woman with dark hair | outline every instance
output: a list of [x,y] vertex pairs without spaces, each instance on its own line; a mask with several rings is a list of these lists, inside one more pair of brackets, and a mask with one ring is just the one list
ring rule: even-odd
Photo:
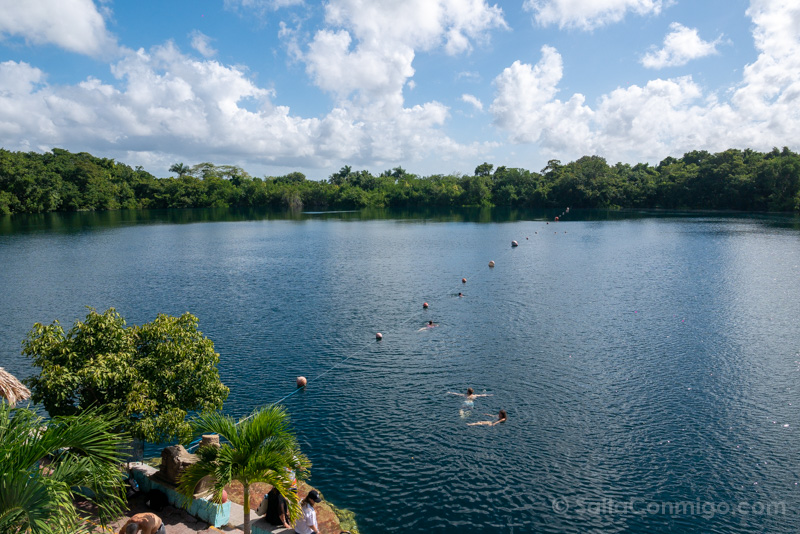
[[[498,419],[495,421],[480,421],[472,423],[468,423],[468,426],[475,426],[479,425],[488,426],[493,426],[506,421],[507,419],[507,415],[506,411],[501,409],[498,414]],[[490,416],[492,414],[484,414]]]
[[299,534],[321,534],[317,523],[316,512],[313,504],[321,502],[321,498],[319,494],[316,490],[311,490],[305,498],[301,502],[301,510],[303,515],[298,519],[294,530]]
[[289,522],[288,504],[286,499],[280,493],[277,488],[273,487],[267,495],[267,508],[265,517],[266,521],[273,525],[277,526],[281,525],[287,529],[291,528]]

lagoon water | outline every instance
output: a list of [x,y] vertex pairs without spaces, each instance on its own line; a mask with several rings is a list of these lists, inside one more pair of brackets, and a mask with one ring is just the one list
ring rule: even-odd
[[[114,307],[131,323],[149,322],[159,313],[194,313],[219,352],[222,381],[232,388],[224,410],[237,417],[283,397],[303,447],[314,464],[310,481],[335,505],[355,511],[361,532],[523,533],[634,532],[795,533],[800,525],[800,226],[794,217],[571,212],[562,222],[545,224],[554,213],[498,212],[281,214],[200,211],[49,215],[0,219],[0,364],[21,378],[35,372],[20,352],[20,342],[35,322],[58,320],[67,327],[86,314],[85,306]],[[493,396],[478,399],[469,414],[460,414],[461,399],[448,393],[470,387]],[[492,427],[466,426],[503,407],[509,422]],[[298,374],[311,379],[306,390],[291,394]],[[437,328],[419,330],[430,319]]]

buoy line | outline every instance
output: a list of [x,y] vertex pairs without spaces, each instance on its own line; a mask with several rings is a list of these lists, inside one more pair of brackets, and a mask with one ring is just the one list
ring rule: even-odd
[[[332,366],[315,377],[306,380],[306,385],[321,378],[335,369],[348,360],[364,352],[372,342],[365,342],[360,349],[336,363]],[[424,311],[411,314],[407,319],[398,323],[398,327],[404,326],[424,313]],[[282,402],[303,389],[304,386],[297,388],[271,404],[278,404]],[[519,246],[517,241],[511,241],[514,245],[503,253],[502,256],[509,254],[512,249]],[[467,276],[461,278],[458,288],[467,283]],[[427,301],[422,304],[422,310],[427,310],[431,307]],[[443,298],[452,293],[448,292],[436,298]],[[380,337],[375,337],[378,341],[382,340],[383,336],[380,332]],[[492,268],[495,264],[495,261],[489,261]],[[245,420],[251,416],[249,416],[242,420]],[[480,279],[477,275],[476,278]]]
[[[370,344],[382,340],[383,334],[377,333],[375,341],[369,342],[365,342],[360,349],[342,359],[318,375],[314,377],[306,379],[306,385],[323,377],[350,359],[363,353]],[[422,311],[418,311],[399,323],[398,327],[403,326],[415,319],[422,314],[429,308],[428,302],[423,302]],[[307,386],[298,386],[292,391],[274,402],[262,405],[262,406],[279,404],[305,388]],[[511,245],[507,250],[500,255],[502,259],[520,246],[517,240],[511,240]],[[465,276],[459,280],[457,288],[467,283],[467,277]],[[200,444],[200,438],[191,443],[187,449],[193,448]],[[496,264],[494,260],[490,260],[488,266],[489,270],[492,270]],[[237,425],[253,416],[255,411],[249,415],[238,421]],[[437,298],[442,298],[450,294],[449,292]],[[473,278],[471,274],[469,278]]]

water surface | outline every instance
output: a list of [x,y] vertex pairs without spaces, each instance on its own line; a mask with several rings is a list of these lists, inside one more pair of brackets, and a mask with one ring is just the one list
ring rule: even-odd
[[[194,313],[221,355],[220,373],[231,392],[224,410],[235,417],[291,394],[298,374],[311,379],[308,389],[284,399],[305,451],[314,463],[311,481],[331,502],[354,511],[363,534],[390,532],[796,532],[800,526],[798,418],[800,366],[800,231],[793,217],[626,213],[572,213],[556,225],[550,213],[467,211],[463,212],[294,214],[190,210],[169,212],[122,212],[5,218],[0,221],[0,364],[22,378],[35,372],[20,354],[20,343],[35,321],[68,325],[86,314],[85,306],[114,307],[131,323],[149,322],[159,313]],[[493,396],[478,399],[470,414],[460,415],[461,399],[446,393],[470,387]],[[491,428],[466,426],[503,407],[509,422]],[[430,319],[440,326],[418,331]]]

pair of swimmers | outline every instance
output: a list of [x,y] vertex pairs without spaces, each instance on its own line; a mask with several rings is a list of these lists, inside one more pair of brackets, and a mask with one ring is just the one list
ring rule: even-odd
[[[473,388],[468,388],[466,394],[451,392],[447,392],[450,394],[465,397],[464,407],[471,408],[474,406],[474,400],[480,397],[484,397],[493,396],[490,394],[475,394]],[[468,426],[493,426],[499,423],[505,422],[507,419],[507,414],[505,410],[500,410],[497,417],[497,420],[493,421],[481,421],[470,423],[468,423]],[[461,417],[466,417],[470,413],[462,408],[460,411]],[[483,414],[491,417],[493,414]]]

